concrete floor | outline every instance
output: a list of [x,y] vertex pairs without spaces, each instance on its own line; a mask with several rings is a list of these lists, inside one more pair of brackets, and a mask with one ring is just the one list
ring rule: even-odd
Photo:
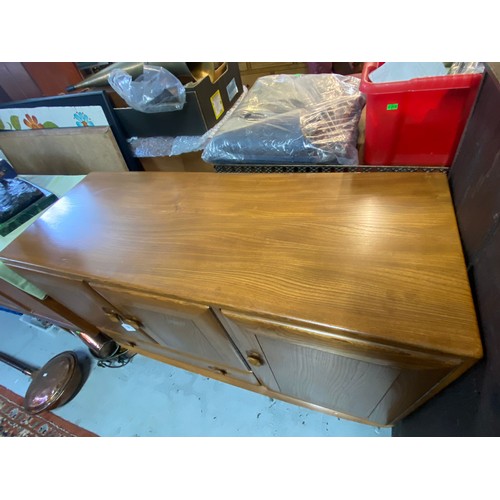
[[[276,400],[194,374],[139,355],[135,356],[127,366],[115,369],[98,367],[84,344],[71,334],[56,327],[41,331],[20,321],[19,316],[0,310],[0,350],[35,367],[40,367],[57,354],[66,350],[73,350],[90,365],[89,377],[76,397],[66,405],[52,411],[57,415],[101,436],[127,437],[132,436],[233,436],[237,437],[296,436],[390,437],[391,429],[377,428],[340,419]],[[5,364],[0,362],[0,384],[23,397],[32,379]]]

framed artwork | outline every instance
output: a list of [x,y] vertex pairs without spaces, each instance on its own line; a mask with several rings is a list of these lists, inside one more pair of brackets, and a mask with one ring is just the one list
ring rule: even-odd
[[143,171],[141,164],[133,155],[121,126],[115,115],[112,104],[104,91],[96,91],[75,94],[37,98],[4,103],[0,103],[0,132],[12,130],[26,130],[50,128],[88,127],[99,126],[109,126],[112,131],[124,159],[130,171]]

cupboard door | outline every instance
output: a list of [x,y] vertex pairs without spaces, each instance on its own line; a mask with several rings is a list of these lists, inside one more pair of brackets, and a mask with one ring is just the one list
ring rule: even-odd
[[184,369],[220,380],[229,383],[242,382],[256,386],[260,385],[251,371],[247,369],[243,370],[229,367],[225,364],[212,362],[205,359],[199,358],[171,349],[159,344],[146,336],[141,331],[125,334],[118,334],[114,331],[110,330],[103,331],[125,348],[130,350],[159,360],[178,367]]
[[[106,312],[110,307],[110,304],[103,300],[101,296],[94,291],[83,281],[20,268],[13,268],[15,271],[45,292],[53,299],[91,325],[96,329],[107,328],[113,328],[114,324]],[[83,325],[76,323],[76,329],[82,329],[92,333],[92,330]]]
[[302,346],[263,336],[258,339],[265,356],[268,361],[280,388],[281,393],[328,408],[363,418],[368,418],[370,414],[386,391],[388,390],[399,374],[398,370],[326,352],[319,349]]
[[125,325],[129,325],[136,330],[141,330],[161,345],[173,350],[195,357],[247,371],[247,367],[228,336],[211,311],[209,307],[205,306],[134,291],[91,283],[91,287],[100,294],[118,310],[123,317]]
[[[386,397],[394,389],[401,393],[400,385],[408,379],[407,374],[424,370],[427,385],[418,387],[419,395],[414,386],[405,386],[406,407],[441,379],[450,370],[436,361],[408,357],[399,363],[395,354],[385,347],[371,346],[365,342],[349,339],[323,332],[285,324],[230,311],[222,310],[223,318],[237,345],[246,357],[258,379],[271,389],[296,399],[369,421],[372,414],[382,400],[390,401]],[[389,424],[403,409],[397,400],[392,400],[392,407],[377,412],[380,425]]]

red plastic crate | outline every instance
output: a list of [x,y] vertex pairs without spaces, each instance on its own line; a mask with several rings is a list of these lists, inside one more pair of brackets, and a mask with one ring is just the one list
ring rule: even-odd
[[452,162],[464,128],[477,94],[483,74],[468,74],[418,78],[406,81],[385,83],[374,83],[370,81],[370,73],[384,63],[370,62],[364,64],[360,85],[360,89],[366,96],[366,128],[364,158],[364,163],[368,165],[435,166],[450,166]]

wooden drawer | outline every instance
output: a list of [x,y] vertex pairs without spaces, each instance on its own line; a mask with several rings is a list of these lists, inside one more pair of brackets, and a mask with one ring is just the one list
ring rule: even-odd
[[131,349],[133,351],[137,350],[142,353],[152,355],[159,358],[169,364],[199,373],[207,375],[206,370],[211,374],[216,375],[218,379],[227,379],[227,381],[236,380],[258,386],[260,384],[251,371],[240,370],[222,363],[215,363],[209,360],[186,355],[187,354],[170,349],[155,342],[147,336],[144,332],[138,331],[133,333],[122,333],[118,334],[112,330],[104,330],[108,335],[125,348]]

